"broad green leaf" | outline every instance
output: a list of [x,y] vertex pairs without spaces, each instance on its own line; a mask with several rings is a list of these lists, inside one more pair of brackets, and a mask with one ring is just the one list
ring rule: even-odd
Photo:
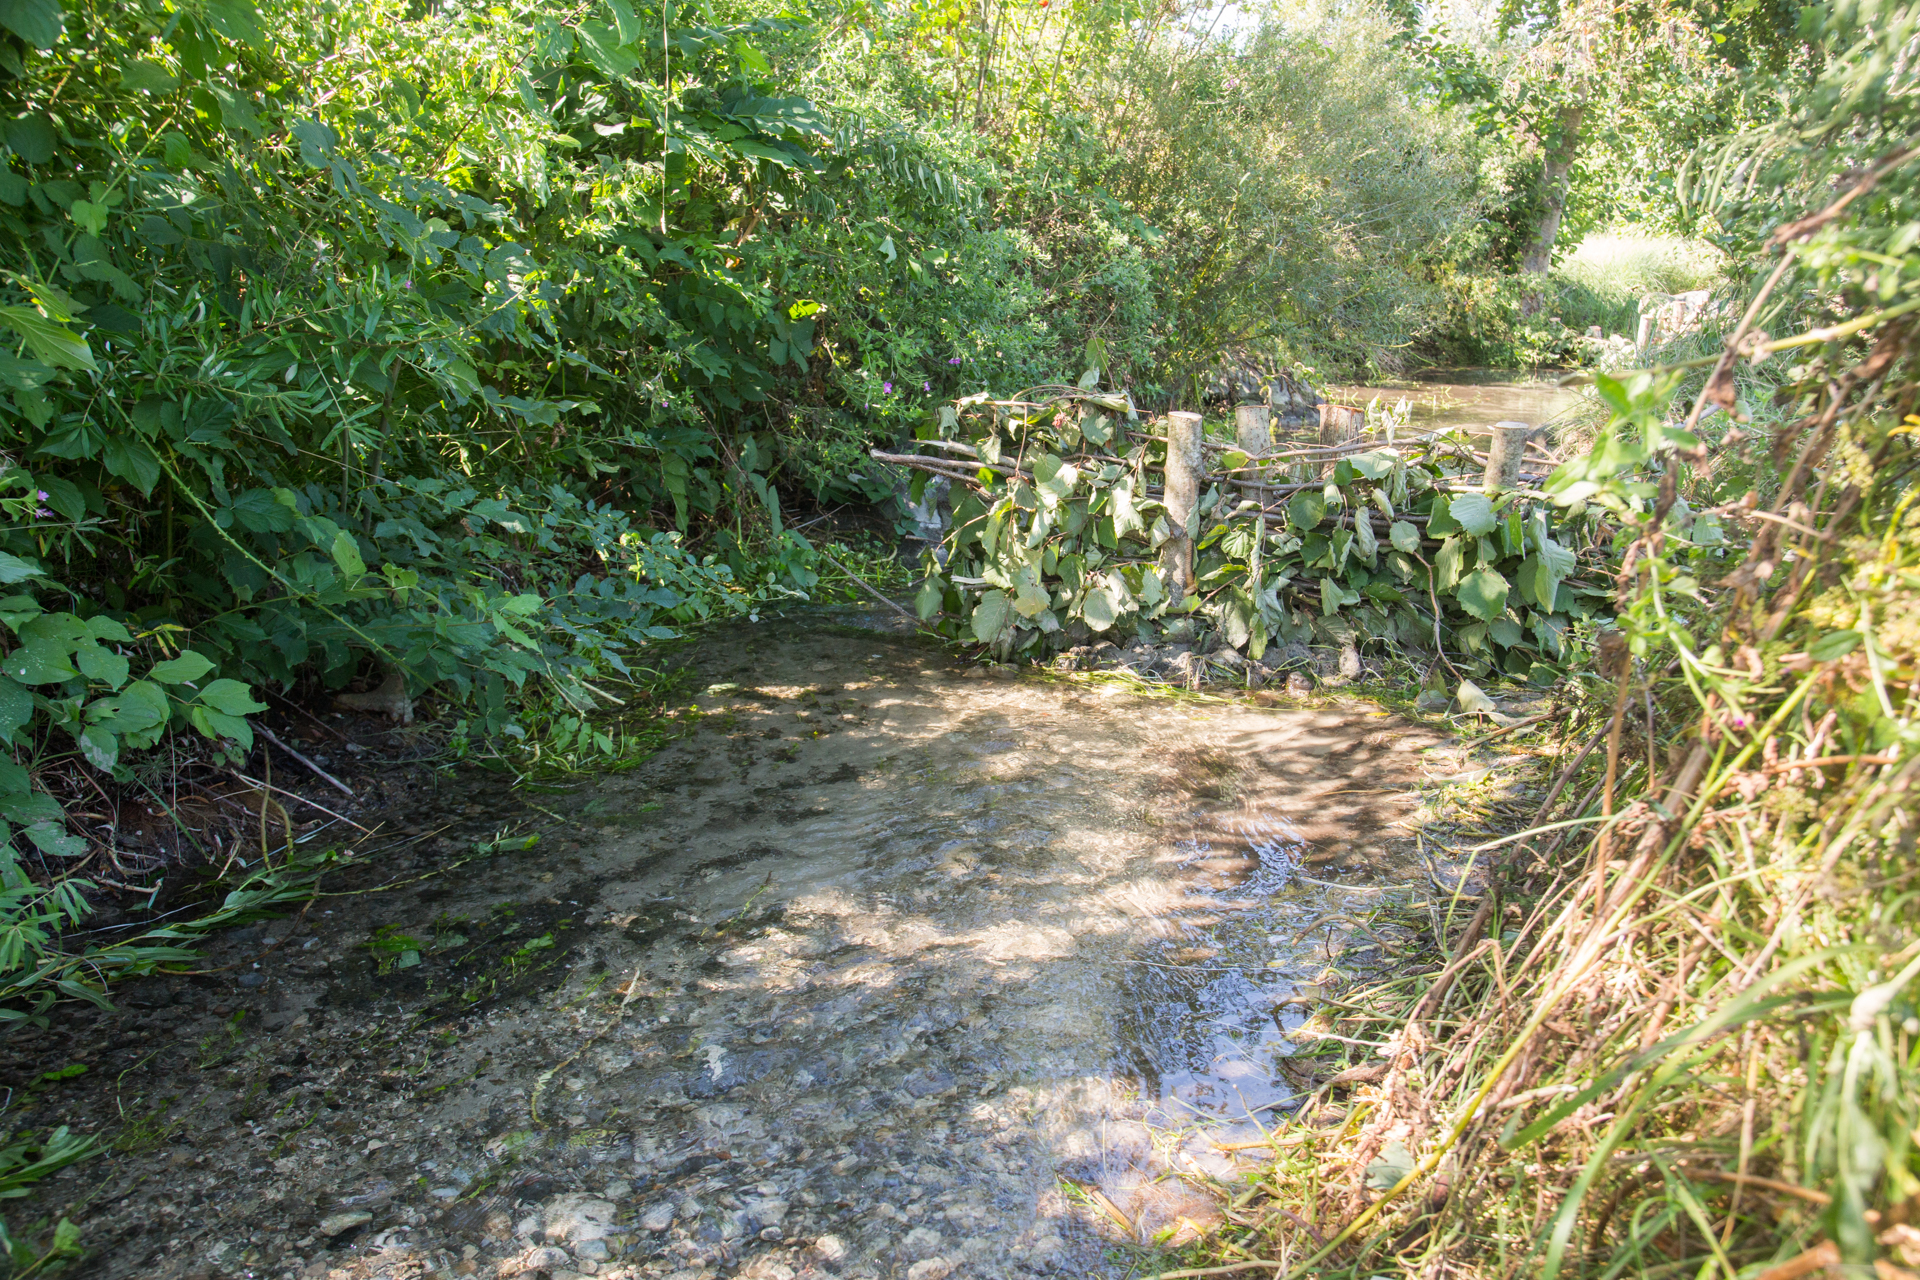
[[88,706],[87,716],[108,731],[122,736],[142,734],[165,724],[170,717],[170,705],[166,693],[159,685],[146,680],[139,680],[131,683],[115,697],[97,700]]
[[931,618],[941,610],[944,598],[944,583],[940,578],[931,575],[925,579],[915,597],[915,605],[917,614],[923,621]]
[[75,651],[75,661],[81,673],[90,680],[107,684],[111,689],[118,689],[126,680],[129,673],[129,663],[127,658],[93,640],[79,645]]
[[167,684],[186,684],[200,679],[214,668],[214,663],[203,655],[191,650],[185,650],[176,658],[156,664],[148,673],[148,678]]
[[1113,625],[1116,615],[1111,597],[1105,589],[1097,588],[1088,592],[1082,605],[1081,616],[1095,632],[1104,632]]
[[983,644],[989,644],[995,641],[1006,628],[1011,610],[1009,598],[1004,591],[993,589],[984,593],[972,612],[970,626],[976,641]]
[[21,160],[30,165],[43,165],[52,160],[57,151],[58,143],[51,125],[44,115],[37,113],[31,113],[6,122],[4,133],[7,145]]
[[330,549],[332,557],[344,576],[350,581],[366,575],[367,569],[355,539],[347,530],[341,530],[334,539]]
[[1436,493],[1433,497],[1427,524],[1427,534],[1433,537],[1443,537],[1460,531],[1461,525],[1451,515],[1448,494]]
[[1346,460],[1354,472],[1367,480],[1377,480],[1390,474],[1394,467],[1396,460],[1395,456],[1389,453],[1375,451],[1352,456]]
[[264,50],[268,47],[265,31],[257,10],[252,0],[209,0],[207,14],[212,26],[222,36],[255,49]]
[[1458,686],[1455,697],[1459,710],[1464,713],[1483,713],[1497,711],[1497,706],[1480,687],[1470,680],[1463,679]]
[[1290,521],[1296,531],[1303,533],[1317,527],[1325,517],[1327,509],[1326,499],[1320,492],[1304,490],[1293,495],[1288,504],[1288,512]]
[[1490,623],[1502,616],[1507,606],[1509,584],[1502,575],[1490,567],[1482,566],[1463,577],[1454,592],[1456,599],[1470,615]]
[[0,551],[0,585],[10,585],[33,578],[43,576],[42,570],[32,562]]
[[1813,660],[1824,663],[1836,660],[1854,651],[1860,644],[1862,637],[1858,629],[1846,629],[1828,632],[1809,647],[1808,654]]
[[145,60],[135,60],[122,66],[120,86],[125,90],[161,93],[170,91],[178,85],[178,79],[159,64]]
[[[22,781],[25,777],[25,769],[19,769],[20,778],[8,777],[5,789],[0,789],[0,815],[12,822],[25,826],[42,823],[56,823],[63,820],[64,814],[59,802],[42,792],[29,790],[30,783]],[[10,773],[19,766],[11,766]]]
[[54,47],[63,32],[64,15],[59,0],[0,0],[0,24],[36,49],[46,50]]
[[1050,602],[1048,594],[1033,577],[1023,574],[1019,583],[1013,607],[1016,613],[1025,618],[1033,619],[1048,608]]
[[196,704],[188,708],[189,720],[202,734],[210,739],[232,739],[244,749],[250,749],[253,742],[252,728],[244,718],[226,714],[205,706]]
[[1504,647],[1512,647],[1523,642],[1525,638],[1525,632],[1519,622],[1508,616],[1504,615],[1490,622],[1489,633],[1494,642]]
[[1466,543],[1462,535],[1454,534],[1446,537],[1433,561],[1433,586],[1436,591],[1450,591],[1461,579],[1464,569]]
[[28,837],[42,853],[55,857],[70,858],[82,856],[89,850],[87,841],[68,832],[60,821],[43,821],[27,826],[25,832]]
[[97,371],[97,366],[86,341],[75,333],[31,308],[22,306],[0,306],[0,321],[20,337],[35,358],[48,365],[58,368]]
[[255,700],[248,685],[233,679],[222,678],[213,681],[200,691],[196,701],[226,715],[238,717],[266,710],[266,705]]
[[1417,527],[1409,522],[1402,520],[1395,520],[1389,528],[1389,539],[1394,549],[1407,554],[1417,554],[1421,540]]
[[108,470],[129,482],[144,495],[150,495],[162,474],[162,464],[150,447],[139,439],[123,435],[115,435],[108,439],[102,458]]
[[10,744],[14,732],[29,723],[33,716],[34,706],[32,696],[26,688],[9,678],[0,675],[0,748]]
[[1493,509],[1491,500],[1486,494],[1473,493],[1453,494],[1448,503],[1449,515],[1467,534],[1477,537],[1487,535],[1495,529],[1498,522]]
[[630,45],[644,38],[648,33],[649,27],[640,20],[627,0],[607,0],[607,7],[614,20],[617,36],[621,45]]
[[69,660],[73,646],[45,637],[36,636],[28,639],[0,661],[0,673],[24,685],[37,685],[61,682],[77,675]]
[[111,772],[117,763],[119,756],[119,743],[115,735],[98,725],[91,725],[84,728],[78,736],[77,741],[83,756],[93,767],[103,772]]

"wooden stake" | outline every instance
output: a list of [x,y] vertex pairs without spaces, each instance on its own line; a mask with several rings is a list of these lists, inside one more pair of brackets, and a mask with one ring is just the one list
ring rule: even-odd
[[1168,579],[1170,596],[1177,603],[1185,600],[1193,589],[1193,540],[1190,530],[1198,505],[1201,468],[1202,415],[1190,412],[1171,412],[1168,417],[1168,443],[1163,500],[1173,531],[1161,549],[1163,571]]
[[[1267,405],[1246,404],[1235,407],[1236,441],[1240,450],[1251,458],[1261,457],[1273,450],[1272,411]],[[1261,486],[1253,491],[1262,508],[1257,515],[1255,540],[1249,559],[1249,575],[1256,593],[1262,584],[1262,556],[1266,534],[1266,520],[1264,508],[1267,496],[1264,486],[1268,470],[1267,466],[1256,464],[1244,469],[1240,474]]]
[[1528,436],[1532,429],[1531,424],[1514,421],[1503,421],[1493,424],[1488,446],[1488,458],[1484,474],[1485,489],[1489,496],[1517,486]]

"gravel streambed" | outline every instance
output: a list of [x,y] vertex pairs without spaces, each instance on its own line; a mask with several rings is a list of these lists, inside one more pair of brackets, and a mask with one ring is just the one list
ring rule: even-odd
[[[1154,1241],[1177,1243],[1208,1226],[1218,1189],[1252,1166],[1215,1145],[1283,1117],[1302,1092],[1287,1064],[1315,995],[1410,954],[1421,940],[1355,932],[1353,914],[1422,878],[1409,845],[1420,757],[1440,736],[1365,707],[1196,702],[1037,676],[981,681],[937,646],[857,628],[785,622],[715,636],[696,654],[699,727],[636,770],[558,794],[509,795],[502,780],[461,776],[442,799],[464,824],[434,838],[492,853],[388,892],[322,899],[307,915],[225,938],[199,974],[125,987],[115,1014],[71,1016],[55,1034],[13,1046],[12,1074],[31,1085],[16,1124],[63,1118],[113,1141],[113,1153],[49,1180],[9,1221],[71,1215],[90,1251],[79,1270],[98,1277],[712,1277],[1124,1276]],[[62,1055],[86,1073],[34,1083]]]

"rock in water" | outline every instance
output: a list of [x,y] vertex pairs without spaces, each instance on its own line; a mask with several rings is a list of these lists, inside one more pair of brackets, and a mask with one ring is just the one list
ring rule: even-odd
[[1288,675],[1286,683],[1286,690],[1291,696],[1302,698],[1310,696],[1314,689],[1312,679],[1303,673],[1296,671]]

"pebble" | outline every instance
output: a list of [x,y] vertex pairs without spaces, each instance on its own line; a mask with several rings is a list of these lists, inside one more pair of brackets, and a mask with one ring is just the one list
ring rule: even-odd
[[912,1265],[907,1272],[907,1280],[945,1280],[954,1272],[955,1264],[944,1257],[934,1257],[923,1260]]
[[323,1219],[319,1225],[319,1231],[322,1236],[333,1237],[372,1221],[372,1213],[365,1211],[350,1211],[331,1215]]
[[839,1236],[828,1234],[817,1238],[813,1245],[814,1252],[827,1262],[837,1263],[845,1259],[850,1251],[847,1245]]
[[641,1216],[639,1224],[643,1230],[654,1233],[665,1231],[673,1222],[675,1215],[675,1206],[670,1202],[662,1202],[647,1209]]
[[632,1193],[632,1186],[630,1182],[623,1180],[617,1180],[608,1183],[603,1190],[603,1195],[606,1200],[616,1202],[628,1198]]
[[574,1250],[576,1257],[593,1262],[603,1262],[609,1260],[612,1254],[605,1240],[599,1239],[591,1239],[578,1243]]
[[545,1236],[548,1241],[575,1244],[600,1240],[613,1232],[617,1208],[612,1202],[596,1197],[578,1194],[567,1194],[556,1198],[544,1207]]
[[565,1267],[574,1260],[565,1250],[550,1246],[544,1246],[528,1250],[519,1260],[520,1271],[553,1271]]

